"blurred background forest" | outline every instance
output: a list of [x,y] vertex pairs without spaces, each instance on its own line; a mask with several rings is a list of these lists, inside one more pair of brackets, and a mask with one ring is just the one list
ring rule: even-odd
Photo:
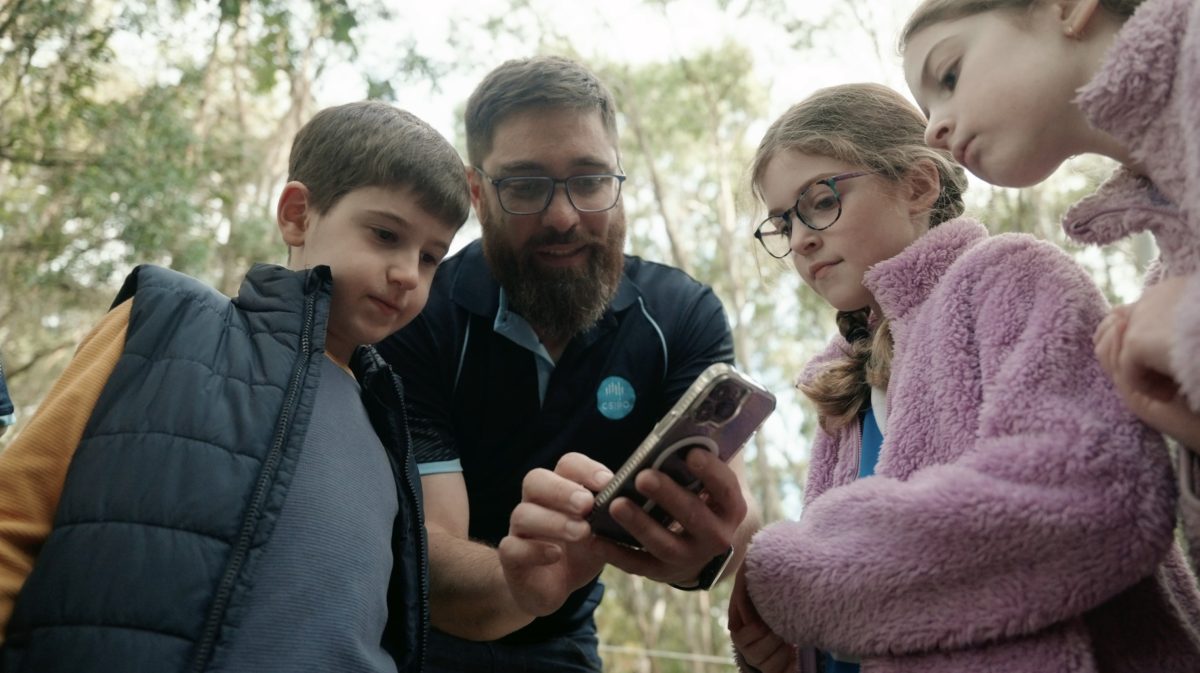
[[[613,88],[618,98],[631,253],[676,265],[714,287],[728,310],[741,366],[779,395],[779,410],[746,450],[748,472],[765,522],[797,517],[813,418],[792,390],[791,379],[833,331],[832,314],[805,291],[795,271],[758,251],[751,234],[762,214],[749,195],[745,167],[764,129],[777,115],[817,87],[845,81],[878,81],[904,91],[894,33],[916,1],[845,0],[822,7],[798,0],[622,0],[557,3],[533,0],[420,3],[359,0],[0,0],[0,351],[20,420],[28,420],[83,336],[105,310],[132,264],[151,261],[200,277],[230,294],[252,261],[283,262],[285,253],[275,234],[273,201],[283,181],[291,135],[317,108],[367,97],[387,99],[426,118],[466,152],[459,113],[480,76],[505,59],[550,52],[588,61]],[[701,673],[733,670],[723,624],[728,587],[688,594],[608,571],[609,593],[598,615],[608,671]],[[968,194],[969,210],[996,231],[1024,231],[1063,244],[1058,221],[1066,207],[1108,174],[1110,163],[1080,158],[1035,190],[1000,190],[975,182]],[[1072,249],[1115,303],[1133,298],[1140,271],[1155,254],[1149,239],[1137,239],[1122,249]],[[479,235],[473,220],[460,234],[456,246]]]

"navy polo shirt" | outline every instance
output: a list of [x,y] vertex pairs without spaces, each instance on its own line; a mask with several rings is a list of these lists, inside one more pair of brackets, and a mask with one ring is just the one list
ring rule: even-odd
[[[414,451],[423,474],[461,469],[470,501],[470,537],[495,545],[507,533],[510,514],[520,500],[522,478],[538,466],[552,469],[562,455],[573,451],[587,454],[615,471],[694,380],[712,362],[733,362],[732,338],[722,305],[713,292],[678,269],[627,256],[619,289],[597,325],[572,339],[555,364],[521,316],[509,311],[501,288],[491,273],[477,240],[439,266],[426,308],[410,325],[378,345],[379,351],[403,379]],[[589,618],[600,594],[598,582],[575,593],[557,613],[537,620],[508,639],[530,641],[569,631]]]

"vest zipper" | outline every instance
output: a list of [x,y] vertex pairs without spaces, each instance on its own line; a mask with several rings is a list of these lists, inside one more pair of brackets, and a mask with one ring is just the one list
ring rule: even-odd
[[[408,424],[405,397],[395,379],[396,375],[388,371],[389,379],[400,402],[398,413],[403,425],[402,429],[393,427],[393,434],[399,441],[405,441],[406,454],[402,469],[408,491],[407,495],[413,507],[414,518],[420,518],[415,527],[419,558],[418,563],[419,572],[417,585],[420,591],[426,586],[427,561],[423,563],[419,560],[428,558],[426,536],[423,521],[423,514],[410,467],[410,455],[413,449]],[[428,592],[424,592],[421,602],[422,606],[421,644],[417,659],[418,663],[418,671],[423,671],[428,643],[428,632],[431,625],[431,618]],[[389,414],[389,423],[395,424],[395,414]]]
[[235,546],[210,608],[200,640],[197,645],[190,669],[194,673],[201,673],[209,662],[222,618],[232,591],[232,587],[242,569],[268,488],[272,482],[282,454],[284,441],[289,431],[301,381],[304,377],[310,360],[311,336],[315,314],[315,293],[308,293],[305,299],[303,328],[301,334],[301,350],[293,370],[284,404],[279,418],[271,448],[261,470]]

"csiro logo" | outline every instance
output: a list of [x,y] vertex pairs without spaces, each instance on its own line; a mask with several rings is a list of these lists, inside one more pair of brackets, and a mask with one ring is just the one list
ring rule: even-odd
[[624,418],[633,410],[636,399],[636,394],[630,382],[619,376],[610,376],[602,381],[597,391],[597,407],[599,412],[608,419],[617,420]]

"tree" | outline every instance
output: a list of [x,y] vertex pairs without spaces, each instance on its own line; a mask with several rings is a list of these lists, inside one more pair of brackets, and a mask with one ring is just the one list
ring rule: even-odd
[[[117,284],[134,263],[152,262],[196,275],[230,294],[251,261],[282,261],[283,250],[274,233],[271,199],[283,178],[290,138],[315,107],[311,87],[329,61],[355,58],[353,31],[361,14],[377,19],[387,14],[367,6],[351,8],[345,0],[224,0],[218,3],[183,1],[145,4],[121,1],[82,3],[53,0],[9,0],[0,7],[0,211],[5,225],[0,233],[0,338],[15,400],[23,407],[41,399],[79,340],[108,306]],[[131,63],[115,45],[132,43],[161,57],[152,63]],[[381,88],[364,78],[363,90]]]

